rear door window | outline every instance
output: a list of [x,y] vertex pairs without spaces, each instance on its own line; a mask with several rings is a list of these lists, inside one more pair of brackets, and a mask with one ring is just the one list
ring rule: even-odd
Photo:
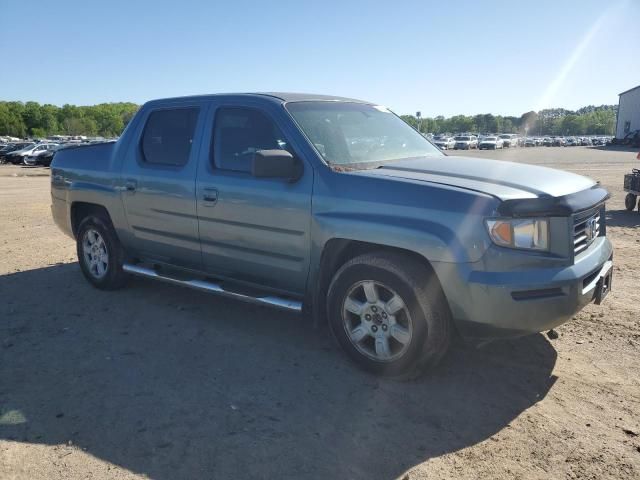
[[149,115],[144,131],[141,145],[144,162],[149,164],[171,166],[183,166],[188,162],[195,131],[199,109],[194,107],[187,108],[165,109],[154,111]]

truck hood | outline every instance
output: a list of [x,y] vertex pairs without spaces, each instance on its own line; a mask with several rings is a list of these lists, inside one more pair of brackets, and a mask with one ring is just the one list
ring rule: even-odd
[[386,164],[376,169],[356,171],[357,174],[388,177],[447,185],[480,192],[491,195],[503,201],[552,197],[562,197],[594,187],[595,181],[586,177],[564,171],[538,166],[480,158],[453,156],[439,156],[403,160]]

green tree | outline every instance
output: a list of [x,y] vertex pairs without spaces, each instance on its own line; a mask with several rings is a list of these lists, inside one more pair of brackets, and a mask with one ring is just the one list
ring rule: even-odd
[[49,104],[44,104],[41,109],[41,123],[40,127],[49,135],[59,133],[58,118],[58,112],[59,108],[53,105]]
[[26,127],[22,115],[25,106],[19,102],[0,102],[0,135],[8,135],[18,137],[26,137]]
[[93,107],[86,114],[96,122],[97,130],[102,134],[108,136],[118,135],[124,129],[124,123],[122,117],[116,108],[111,104],[101,104]]
[[[107,103],[91,106],[78,106],[67,104],[61,107],[49,104],[41,105],[36,102],[0,102],[0,135],[23,137],[28,135],[42,137],[55,134],[83,135],[92,136],[98,135],[108,137],[120,135],[140,107],[132,103]],[[612,134],[615,127],[617,106],[613,105],[591,106],[581,108],[575,112],[560,108],[546,109],[536,112],[527,112],[519,117],[509,116],[495,116],[489,113],[471,116],[458,115],[448,118],[443,116],[427,117],[421,119],[420,128],[422,132],[445,133],[477,132],[484,133],[519,132],[540,135]],[[403,115],[403,120],[417,128],[419,119],[412,115]]]
[[563,117],[561,123],[561,133],[565,135],[577,135],[585,133],[585,121],[584,116],[570,114]]
[[418,128],[418,122],[416,117],[412,115],[402,115],[401,118],[408,124],[414,128]]
[[41,139],[46,137],[47,136],[47,132],[43,129],[38,127],[35,127],[31,129],[31,135],[32,137]]
[[27,102],[24,107],[22,111],[22,117],[28,133],[32,135],[32,129],[40,127],[42,120],[41,109],[40,105],[36,102]]

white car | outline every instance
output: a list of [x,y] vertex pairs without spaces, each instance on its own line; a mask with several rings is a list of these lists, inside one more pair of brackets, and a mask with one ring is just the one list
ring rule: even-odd
[[504,141],[501,137],[497,136],[486,136],[481,139],[478,145],[479,150],[486,149],[500,149],[504,148]]
[[503,147],[509,148],[512,147],[516,147],[518,146],[518,142],[517,135],[515,134],[503,134],[499,136],[503,141]]
[[455,140],[451,137],[445,136],[438,136],[440,137],[435,137],[433,143],[442,150],[446,150],[454,148],[455,144]]
[[461,135],[454,137],[454,149],[465,149],[465,150],[477,148],[478,146],[478,140],[476,136],[470,135]]

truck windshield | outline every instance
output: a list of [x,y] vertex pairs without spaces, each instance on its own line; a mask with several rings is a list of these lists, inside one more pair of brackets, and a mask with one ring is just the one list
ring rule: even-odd
[[287,109],[327,163],[331,165],[349,165],[384,162],[420,156],[439,156],[444,155],[425,138],[390,111],[383,107],[364,104],[344,102],[294,102],[286,104]]

